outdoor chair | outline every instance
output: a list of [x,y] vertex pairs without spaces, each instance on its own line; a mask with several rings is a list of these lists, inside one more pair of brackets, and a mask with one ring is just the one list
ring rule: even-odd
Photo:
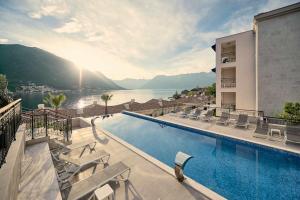
[[300,127],[291,126],[287,126],[285,132],[285,143],[289,142],[292,143],[300,144]]
[[230,118],[230,114],[226,112],[222,112],[221,116],[220,117],[216,122],[218,124],[223,124],[227,126]]
[[178,113],[178,117],[183,118],[187,118],[189,114],[193,112],[193,110],[191,110],[185,109],[185,110]]
[[[106,184],[111,181],[126,181],[129,179],[130,173],[130,168],[122,162],[117,163],[109,166],[105,168],[101,171],[96,173],[89,177],[72,185],[67,198],[69,200],[75,200],[80,199],[91,193],[100,187]],[[124,175],[126,176],[124,179]]]
[[235,124],[235,127],[241,127],[248,128],[249,124],[249,122],[248,115],[246,114],[240,114],[239,113],[238,118]]
[[60,154],[59,159],[65,161],[68,165],[64,168],[65,170],[64,171],[70,174],[69,180],[81,170],[82,168],[91,164],[98,164],[102,163],[103,164],[107,164],[109,160],[110,156],[111,155],[103,150],[101,150],[96,152],[95,152],[88,155],[77,158],[76,159],[70,156],[62,154]]
[[55,146],[54,150],[58,151],[60,153],[64,153],[64,154],[68,153],[73,150],[81,148],[83,148],[82,153],[84,152],[86,148],[89,148],[91,152],[92,151],[95,150],[95,147],[97,143],[95,140],[91,139],[86,140],[79,142],[68,145],[66,145],[58,140],[57,139],[53,139],[52,141],[51,139],[52,146]]
[[214,111],[212,110],[207,110],[207,112],[199,118],[201,118],[201,120],[206,121],[211,121],[213,117]]
[[201,112],[201,110],[200,109],[196,109],[194,110],[193,111],[193,112],[189,114],[188,113],[188,118],[191,119],[195,119],[195,120],[199,119]]
[[264,138],[268,138],[269,126],[268,122],[267,122],[263,120],[257,120],[256,128],[253,134],[254,137],[262,138],[266,139]]

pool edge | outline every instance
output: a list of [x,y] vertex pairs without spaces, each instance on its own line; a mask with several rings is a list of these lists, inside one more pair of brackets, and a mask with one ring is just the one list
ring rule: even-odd
[[[151,163],[155,165],[176,179],[176,177],[172,168],[146,153],[130,144],[129,143],[114,135],[108,131],[104,129],[95,127],[105,134],[111,138],[127,148],[140,156]],[[215,200],[226,200],[226,198],[217,193],[213,191],[189,177],[185,175],[185,180],[183,184],[186,184],[191,187],[198,191],[205,196],[210,199]]]
[[169,120],[162,119],[158,119],[153,117],[141,114],[134,112],[126,111],[122,111],[123,114],[126,114],[131,116],[140,118],[148,120],[155,122],[159,122],[172,126],[172,127],[185,129],[189,131],[200,132],[198,131],[206,132],[202,135],[209,135],[219,137],[221,137],[236,141],[246,144],[251,145],[255,145],[259,147],[264,148],[289,154],[299,157],[300,157],[300,152],[295,151],[291,149],[287,149],[277,146],[263,143],[246,139],[244,139],[237,137],[218,132],[203,129],[189,125],[178,122],[174,122]]

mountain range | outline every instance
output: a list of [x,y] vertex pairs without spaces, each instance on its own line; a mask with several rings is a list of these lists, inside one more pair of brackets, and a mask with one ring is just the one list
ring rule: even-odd
[[84,89],[98,89],[107,90],[130,89],[190,89],[196,87],[202,87],[210,85],[215,82],[215,73],[209,72],[194,73],[169,76],[163,75],[156,76],[152,79],[131,79],[117,80],[113,81],[105,76],[100,71],[90,71],[86,69],[80,69],[72,62],[41,49],[34,47],[29,47],[17,44],[0,44],[0,74],[5,74],[9,82],[9,90],[14,91],[18,86],[27,85],[33,83],[40,85],[45,85],[57,89],[69,90]]
[[58,89],[67,89],[71,90],[78,89],[100,89],[107,90],[124,89],[98,71],[93,72],[86,69],[81,69],[71,62],[39,48],[31,47],[15,44],[0,44],[0,73],[5,74],[9,82],[9,89],[14,91],[16,87],[30,83],[45,85]]
[[191,89],[198,86],[199,87],[204,87],[210,85],[215,82],[215,73],[211,72],[202,72],[198,73],[195,73],[183,74],[167,76],[165,75],[158,75],[151,79],[132,79],[114,80],[115,83],[122,87],[129,89]]

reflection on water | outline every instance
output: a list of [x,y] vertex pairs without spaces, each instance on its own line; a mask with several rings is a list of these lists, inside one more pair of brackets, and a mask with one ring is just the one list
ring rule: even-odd
[[[131,99],[135,99],[136,103],[137,102],[143,103],[153,98],[161,98],[166,99],[171,96],[175,93],[176,89],[157,89],[153,90],[147,89],[149,90],[127,90],[97,91],[81,91],[63,92],[66,94],[67,98],[66,102],[63,105],[63,107],[72,108],[81,108],[91,104],[95,101],[103,105],[103,103],[100,98],[103,93],[108,93],[113,94],[113,98],[109,103],[109,105],[115,105],[130,101]],[[41,94],[43,93],[34,93],[30,94],[22,94],[18,96],[22,98],[22,106],[28,108],[36,108],[38,104],[42,103],[43,97],[47,95],[47,93]],[[181,92],[181,89],[176,90]]]

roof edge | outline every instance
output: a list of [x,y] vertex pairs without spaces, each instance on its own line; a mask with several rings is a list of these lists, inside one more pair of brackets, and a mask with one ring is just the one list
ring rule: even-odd
[[291,13],[300,11],[300,2],[298,3],[297,3],[283,7],[277,9],[262,13],[260,13],[254,16],[254,23],[270,19],[276,17],[284,15]]

